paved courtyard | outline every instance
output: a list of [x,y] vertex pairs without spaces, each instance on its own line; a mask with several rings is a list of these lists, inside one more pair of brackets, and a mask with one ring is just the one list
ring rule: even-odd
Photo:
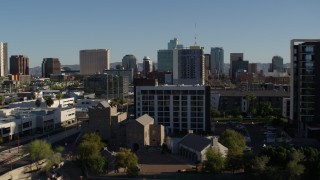
[[162,155],[160,150],[156,150],[152,151],[148,151],[138,152],[139,162],[138,161],[140,168],[142,174],[151,174],[176,172],[179,170],[186,169],[190,169],[195,166],[191,161],[178,155],[174,155],[167,153],[163,154]]

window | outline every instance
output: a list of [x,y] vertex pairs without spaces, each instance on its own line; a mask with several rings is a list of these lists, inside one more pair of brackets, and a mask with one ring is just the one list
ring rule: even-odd
[[314,47],[312,46],[306,46],[305,48],[305,52],[313,52],[314,51]]

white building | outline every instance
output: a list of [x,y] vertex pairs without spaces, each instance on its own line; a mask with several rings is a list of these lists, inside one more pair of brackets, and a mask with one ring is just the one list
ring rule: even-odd
[[210,131],[210,87],[197,85],[198,86],[186,85],[167,85],[163,86],[136,86],[135,93],[135,97],[136,117],[143,116],[141,115],[147,114],[155,119],[155,124],[161,124],[165,126],[167,132],[173,133],[186,132],[191,129],[197,132]]
[[1,115],[6,115],[6,117],[0,118],[0,135],[7,140],[12,139],[14,135],[20,135],[20,136],[33,134],[36,133],[42,133],[46,132],[51,131],[58,128],[76,123],[76,118],[75,114],[76,110],[75,108],[42,108],[43,109],[37,108],[11,108],[9,109],[1,109],[0,112]]
[[[51,108],[56,108],[60,106],[60,107],[64,108],[75,105],[74,104],[74,99],[73,97],[71,98],[66,98],[58,100],[59,99],[53,99],[54,104],[49,107]],[[36,107],[36,103],[35,105],[36,100],[27,100],[29,101],[24,101],[11,103],[9,104],[9,108],[22,107]],[[40,107],[42,108],[47,107],[46,103],[44,99],[41,99],[41,102]]]
[[8,50],[7,43],[0,42],[0,77],[5,77],[7,76],[8,66]]
[[108,71],[110,68],[110,50],[108,49],[93,49],[91,50],[80,50],[80,74],[85,75],[90,75],[99,73],[102,74],[106,68]]

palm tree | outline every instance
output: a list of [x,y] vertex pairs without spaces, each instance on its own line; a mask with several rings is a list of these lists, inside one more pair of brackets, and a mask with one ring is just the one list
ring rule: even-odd
[[62,93],[60,92],[56,94],[56,99],[58,99],[59,103],[59,108],[61,106],[60,103],[60,101],[62,97]]
[[252,115],[254,115],[250,113],[253,113],[255,110],[254,105],[254,101],[256,98],[256,96],[252,93],[247,95],[246,94],[246,98],[248,103],[248,108],[249,106],[248,110],[251,116]]
[[46,105],[49,107],[51,107],[53,104],[54,103],[51,97],[48,97],[44,100],[46,101]]
[[5,104],[5,97],[4,96],[0,96],[0,101],[2,102],[0,102],[2,106]]

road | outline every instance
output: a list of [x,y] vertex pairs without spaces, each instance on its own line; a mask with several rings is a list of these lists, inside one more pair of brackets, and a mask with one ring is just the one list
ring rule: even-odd
[[[75,147],[73,146],[72,142],[76,142],[75,141],[78,136],[80,132],[75,128],[67,130],[58,132],[56,132],[50,133],[49,137],[48,134],[37,137],[37,139],[45,139],[48,143],[55,142],[51,145],[54,147],[58,145],[62,145],[66,147],[66,152],[69,152],[70,150],[74,150]],[[2,163],[0,163],[0,175],[1,175],[11,170],[31,163],[31,159],[28,156],[17,160],[13,162],[7,160],[5,159],[9,159],[14,156],[18,157],[21,152],[21,150],[19,154],[17,151],[17,148],[10,148],[10,153],[8,152],[9,150],[9,146],[7,146],[6,150],[2,150],[0,153],[2,159],[6,160]],[[26,144],[33,140],[34,139],[29,139],[20,144]],[[69,146],[65,146],[65,142],[70,142]],[[20,146],[21,149],[24,146]],[[75,134],[73,133],[76,132]],[[6,156],[8,157],[3,157]]]

